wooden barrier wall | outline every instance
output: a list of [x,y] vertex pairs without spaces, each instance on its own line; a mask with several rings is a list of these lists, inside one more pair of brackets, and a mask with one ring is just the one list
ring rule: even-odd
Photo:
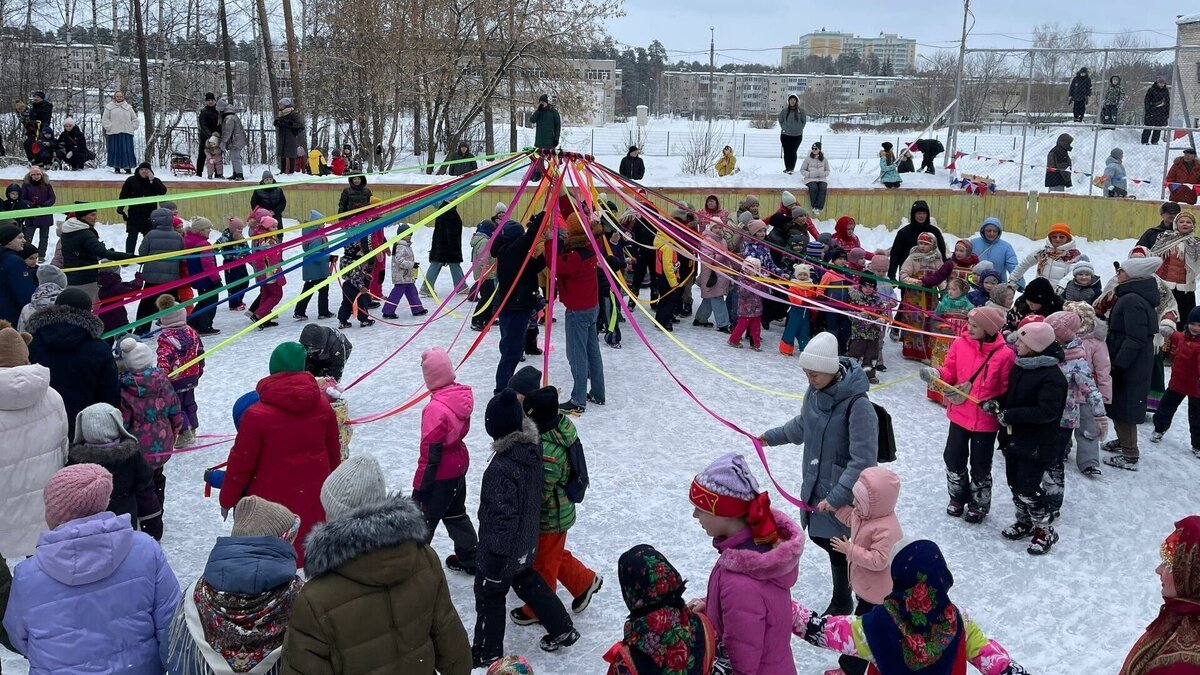
[[[962,237],[976,233],[984,217],[996,215],[1007,230],[1034,239],[1043,238],[1053,223],[1066,222],[1074,233],[1090,240],[1134,238],[1159,221],[1159,202],[1124,200],[1060,194],[1002,192],[984,196],[967,195],[957,190],[830,189],[823,219],[849,213],[862,225],[885,224],[897,228],[902,217],[908,217],[913,200],[926,200],[939,225],[948,232]],[[287,216],[305,220],[310,209],[332,215],[345,182],[284,186],[288,201]],[[759,197],[764,217],[777,207],[781,190],[740,188],[691,189],[669,188],[663,191],[668,197],[701,209],[707,193],[716,194],[724,207],[732,212],[742,198],[751,193]],[[230,215],[248,215],[251,192],[179,201],[181,215],[205,215],[216,223]],[[59,202],[113,200],[118,195],[120,184],[115,182],[57,180],[55,184]],[[491,216],[497,200],[507,202],[516,190],[508,186],[489,186],[466,200],[458,209],[468,226]],[[244,185],[240,183],[166,181],[169,192],[166,198],[186,192]],[[420,189],[421,185],[371,184],[372,193],[384,200]],[[113,210],[101,210],[99,222],[118,223],[122,222]],[[806,190],[799,188],[791,190],[803,206],[807,204]],[[528,190],[516,214],[523,215],[532,196]],[[425,216],[427,212],[408,218],[412,223]],[[654,199],[658,204],[670,208],[664,200]]]

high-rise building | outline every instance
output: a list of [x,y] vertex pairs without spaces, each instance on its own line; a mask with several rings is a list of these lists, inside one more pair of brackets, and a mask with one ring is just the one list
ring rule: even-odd
[[798,63],[810,56],[836,58],[844,53],[855,53],[865,59],[873,55],[882,63],[890,61],[894,73],[900,74],[906,71],[914,64],[916,57],[916,40],[901,37],[893,33],[882,33],[874,37],[859,37],[851,33],[821,30],[801,36],[796,44],[783,47],[781,51],[781,67],[785,69],[794,69]]

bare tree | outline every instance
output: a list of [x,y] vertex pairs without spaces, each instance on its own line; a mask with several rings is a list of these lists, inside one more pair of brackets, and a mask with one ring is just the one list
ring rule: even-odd
[[843,111],[845,107],[845,102],[839,86],[836,81],[829,79],[821,79],[812,82],[805,92],[801,96],[802,103],[807,113],[811,116],[818,119],[824,119]]

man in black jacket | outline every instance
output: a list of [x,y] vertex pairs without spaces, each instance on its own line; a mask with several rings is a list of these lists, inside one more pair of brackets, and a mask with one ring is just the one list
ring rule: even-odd
[[522,352],[530,340],[536,341],[536,326],[530,331],[531,317],[539,308],[538,275],[545,266],[544,255],[530,256],[544,217],[544,212],[535,215],[524,230],[518,222],[510,220],[504,226],[492,246],[492,254],[496,260],[497,291],[494,299],[500,309],[497,320],[500,331],[499,356],[496,373],[496,393],[505,388],[521,359]]
[[1073,120],[1078,123],[1083,121],[1088,100],[1092,93],[1092,86],[1088,68],[1082,67],[1072,80],[1069,87],[1069,99],[1073,105]]
[[627,179],[639,181],[644,177],[645,171],[644,161],[640,157],[640,149],[635,145],[630,146],[626,156],[621,161],[619,167],[619,174]]
[[920,166],[920,170],[929,174],[935,174],[934,162],[937,156],[944,152],[944,146],[937,138],[923,138],[916,141],[917,148],[922,154],[922,162]]
[[[1170,112],[1170,92],[1165,78],[1161,75],[1156,78],[1155,83],[1147,90],[1144,99],[1144,124],[1148,127],[1162,127],[1168,124]],[[1161,129],[1144,128],[1141,137],[1141,144],[1158,144],[1162,131]]]
[[[76,212],[73,216],[69,216],[62,226],[61,245],[64,269],[93,266],[103,260],[119,261],[135,257],[131,254],[123,253],[111,249],[101,242],[95,227],[97,216],[96,210],[87,209]],[[88,294],[93,301],[97,301],[99,290],[98,285],[99,269],[85,269],[66,272],[66,277],[70,286],[79,288]]]
[[51,121],[53,109],[53,104],[45,99],[45,94],[41,91],[34,91],[31,98],[32,104],[29,110],[29,118],[30,122],[36,124],[37,132],[51,128]]
[[1159,235],[1165,232],[1171,232],[1174,227],[1173,223],[1175,218],[1181,211],[1181,207],[1179,203],[1168,201],[1163,203],[1160,209],[1160,213],[1161,219],[1160,223],[1146,230],[1137,241],[1136,246],[1142,246],[1148,248],[1152,248]]
[[217,108],[216,96],[211,92],[207,92],[205,96],[205,104],[198,114],[198,121],[199,137],[198,141],[199,149],[196,164],[196,176],[203,176],[205,161],[204,147],[207,141],[214,133],[219,135],[220,127],[220,114]]
[[898,270],[917,243],[918,236],[924,232],[929,232],[934,236],[943,261],[946,257],[946,247],[942,232],[933,222],[927,203],[923,200],[916,200],[910,210],[909,222],[897,231],[891,250],[889,261],[888,278],[896,279]]
[[464,160],[473,160],[471,161],[462,161],[448,166],[447,173],[452,176],[460,176],[477,170],[478,164],[474,159],[474,155],[471,153],[469,144],[465,141],[461,141],[458,145],[457,150],[447,161]]

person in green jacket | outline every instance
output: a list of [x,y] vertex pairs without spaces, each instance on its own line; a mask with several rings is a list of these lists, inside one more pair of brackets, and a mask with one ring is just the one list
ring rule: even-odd
[[[580,561],[565,548],[567,533],[576,521],[575,505],[568,497],[565,490],[571,471],[568,455],[570,448],[579,442],[577,430],[569,418],[559,410],[557,388],[550,386],[535,389],[541,378],[536,369],[526,368],[509,383],[523,398],[523,407],[527,415],[537,426],[541,438],[544,482],[542,496],[539,540],[533,566],[553,592],[560,580],[573,596],[572,611],[578,614],[588,607],[593,596],[602,587],[603,578]],[[526,606],[512,610],[510,617],[516,625],[528,625],[539,622],[530,607]]]
[[535,137],[534,146],[540,149],[551,150],[559,145],[561,129],[561,118],[559,113],[551,102],[547,94],[541,94],[537,109],[532,115],[530,121],[535,127]]

